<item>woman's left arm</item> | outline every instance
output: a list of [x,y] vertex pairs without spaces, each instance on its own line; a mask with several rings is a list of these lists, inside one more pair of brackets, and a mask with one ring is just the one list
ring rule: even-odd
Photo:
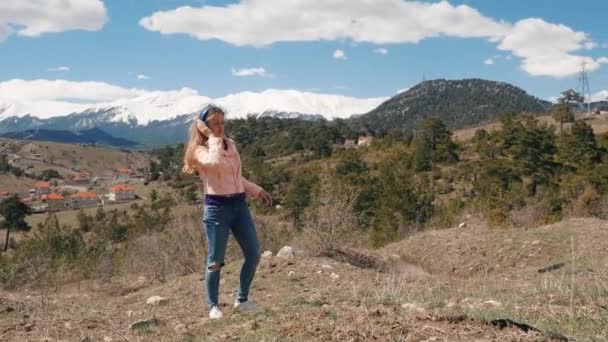
[[241,177],[246,193],[251,194],[253,197],[258,198],[262,198],[266,203],[269,207],[272,203],[272,199],[271,195],[258,185],[248,180],[244,177]]
[[255,197],[258,197],[261,191],[262,193],[263,189],[263,188],[256,184],[248,180],[244,177],[241,177],[245,191],[249,194]]

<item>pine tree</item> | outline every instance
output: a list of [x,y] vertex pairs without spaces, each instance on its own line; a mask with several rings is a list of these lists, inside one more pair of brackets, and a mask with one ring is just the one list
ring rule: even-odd
[[19,200],[16,194],[0,202],[0,214],[4,219],[4,221],[0,223],[6,231],[5,242],[3,252],[8,249],[9,236],[11,230],[19,230],[26,231],[30,229],[30,227],[25,220],[25,217],[32,214],[31,208]]

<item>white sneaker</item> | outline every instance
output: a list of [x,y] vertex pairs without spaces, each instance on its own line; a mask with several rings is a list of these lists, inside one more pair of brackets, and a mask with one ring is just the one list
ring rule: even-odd
[[209,313],[209,318],[212,319],[218,319],[223,317],[223,315],[218,306],[213,306]]
[[256,305],[250,301],[241,302],[237,299],[234,303],[234,308],[246,312],[250,312],[258,310]]

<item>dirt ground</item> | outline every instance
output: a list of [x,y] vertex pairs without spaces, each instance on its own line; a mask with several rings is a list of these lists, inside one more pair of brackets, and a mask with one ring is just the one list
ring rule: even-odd
[[[397,267],[383,273],[324,258],[312,258],[296,251],[296,257],[289,259],[275,257],[263,258],[250,297],[261,307],[256,313],[240,313],[232,309],[233,292],[237,285],[240,259],[231,259],[223,271],[220,299],[225,318],[209,321],[204,303],[203,272],[182,276],[172,276],[161,282],[134,273],[131,278],[112,278],[107,281],[83,281],[58,288],[5,290],[0,292],[0,341],[371,341],[567,341],[569,337],[581,341],[608,341],[608,279],[606,266],[608,222],[592,219],[572,219],[557,224],[536,229],[490,229],[479,226],[424,232],[379,251],[383,255],[394,259]],[[164,303],[154,305],[145,303],[153,295],[167,299]],[[564,265],[539,273],[540,268],[563,261]],[[129,326],[140,321],[136,328]]]

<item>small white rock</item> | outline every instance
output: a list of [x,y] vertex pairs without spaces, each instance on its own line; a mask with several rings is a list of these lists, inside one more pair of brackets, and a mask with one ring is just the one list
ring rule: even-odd
[[174,332],[177,334],[185,334],[187,333],[187,329],[185,324],[179,324],[174,327]]
[[103,341],[106,342],[112,342],[113,340],[112,338],[108,336],[104,336]]
[[132,310],[128,310],[127,312],[126,310],[126,313],[128,317],[132,317],[134,313]]
[[280,249],[276,256],[282,258],[292,258],[295,256],[293,251],[292,247],[288,246],[284,246],[284,247]]
[[421,313],[425,313],[426,310],[423,308],[418,306],[418,305],[411,303],[405,303],[401,305],[402,308],[408,311],[418,312]]
[[69,330],[73,327],[72,326],[70,322],[65,322],[64,325],[65,328]]
[[316,271],[317,274],[321,274],[324,272],[321,270]]
[[332,266],[328,264],[323,264],[322,263],[321,268],[326,269],[333,269],[333,266]]
[[335,273],[331,273],[330,277],[331,277],[333,281],[335,281],[339,279],[340,277],[339,275]]
[[295,277],[295,272],[293,271],[289,271],[288,276],[288,278],[292,278]]
[[486,300],[488,301],[484,301],[483,304],[492,305],[490,306],[499,307],[503,305],[501,303],[494,300]]
[[273,255],[274,254],[270,251],[266,251],[262,253],[261,257],[264,258],[272,257]]
[[465,222],[463,222],[459,224],[458,228],[463,228],[467,226]]
[[148,298],[146,302],[148,304],[152,305],[165,304],[167,301],[167,299],[159,296],[153,296],[149,298]]

